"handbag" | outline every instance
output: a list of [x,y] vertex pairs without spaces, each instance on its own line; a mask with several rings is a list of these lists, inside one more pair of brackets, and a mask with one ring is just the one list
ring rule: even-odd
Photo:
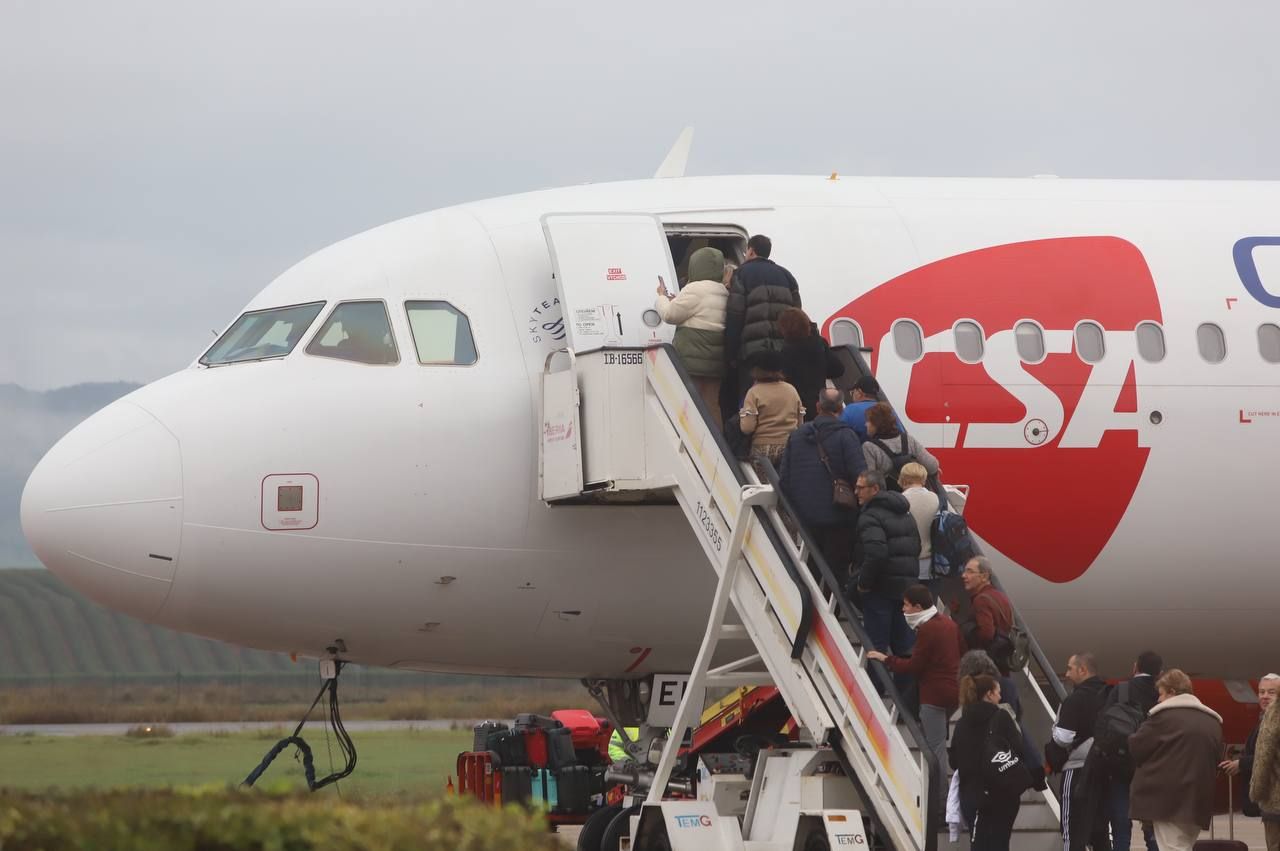
[[998,733],[996,725],[999,720],[999,712],[1006,711],[1001,708],[989,723],[983,745],[982,780],[983,788],[991,797],[1003,800],[1017,799],[1026,790],[1032,786],[1032,778],[1017,745]]
[[833,485],[832,502],[837,508],[852,509],[857,505],[853,487],[847,479],[836,475],[831,466],[821,438],[815,431],[815,436],[818,455],[822,463],[832,477]]

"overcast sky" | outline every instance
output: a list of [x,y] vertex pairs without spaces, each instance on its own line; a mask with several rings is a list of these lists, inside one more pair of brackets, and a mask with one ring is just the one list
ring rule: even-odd
[[5,0],[0,9],[0,380],[39,389],[85,381],[150,380],[186,365],[257,291],[292,262],[340,238],[395,218],[456,202],[556,185],[649,176],[683,125],[697,126],[689,173],[821,173],[914,175],[1280,178],[1280,3],[1266,2],[861,2],[799,3],[585,2],[222,0],[216,3],[61,0]]

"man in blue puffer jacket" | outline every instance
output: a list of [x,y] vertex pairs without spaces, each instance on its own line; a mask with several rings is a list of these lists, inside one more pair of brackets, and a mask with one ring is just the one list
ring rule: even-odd
[[[783,491],[804,526],[814,538],[837,579],[844,579],[848,574],[857,514],[856,510],[838,508],[833,502],[833,475],[845,479],[852,486],[866,467],[860,441],[853,429],[839,419],[844,402],[838,389],[823,389],[816,401],[817,416],[793,432],[788,440],[781,463],[780,477]],[[823,463],[818,451],[819,439],[828,457],[830,472]]]

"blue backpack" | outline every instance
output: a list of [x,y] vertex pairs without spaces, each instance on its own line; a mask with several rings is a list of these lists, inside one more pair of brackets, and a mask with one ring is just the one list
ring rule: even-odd
[[967,524],[962,515],[943,508],[936,514],[931,526],[930,532],[932,552],[932,573],[936,578],[954,577],[960,575],[966,563],[976,555],[974,545]]

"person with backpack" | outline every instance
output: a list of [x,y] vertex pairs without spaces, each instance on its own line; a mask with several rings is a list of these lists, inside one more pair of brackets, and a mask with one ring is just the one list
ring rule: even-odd
[[[1163,660],[1159,654],[1149,650],[1139,654],[1129,679],[1114,686],[1107,693],[1094,733],[1094,747],[1108,775],[1107,816],[1111,829],[1113,848],[1117,851],[1129,851],[1132,833],[1132,823],[1129,813],[1130,784],[1133,776],[1133,763],[1128,748],[1128,736],[1135,732],[1157,702],[1156,680],[1163,668]],[[1144,824],[1143,835],[1147,851],[1158,851],[1154,833],[1149,826]]]
[[1052,772],[1063,772],[1061,821],[1064,851],[1083,851],[1087,844],[1095,851],[1110,851],[1110,842],[1102,806],[1106,789],[1105,777],[1096,758],[1090,759],[1098,717],[1106,694],[1106,683],[1098,676],[1095,657],[1092,653],[1080,652],[1069,657],[1064,676],[1075,687],[1061,705],[1045,749],[1046,761]]
[[866,424],[868,439],[862,444],[867,468],[883,475],[890,489],[899,491],[903,489],[898,480],[903,467],[913,461],[923,466],[928,475],[936,475],[939,471],[938,461],[917,440],[899,429],[892,409],[887,403],[879,402],[866,411]]
[[921,547],[918,579],[932,591],[937,581],[933,569],[932,530],[939,507],[939,496],[926,487],[927,473],[922,465],[912,462],[904,465],[900,473],[900,480],[903,496],[907,499],[921,539]]
[[836,503],[836,481],[847,483],[852,496],[852,485],[864,469],[864,460],[856,433],[838,418],[844,402],[838,389],[823,389],[816,398],[817,417],[791,433],[783,453],[779,475],[781,488],[801,524],[812,535],[833,573],[846,582],[852,555],[854,529],[857,513],[856,505],[841,505]]
[[1014,822],[1020,808],[1020,796],[1030,785],[1025,759],[1016,747],[1021,735],[1011,709],[1001,704],[1000,681],[988,675],[965,676],[960,682],[959,695],[963,708],[948,751],[951,765],[957,773],[961,813],[970,825],[971,851],[1008,851]]

